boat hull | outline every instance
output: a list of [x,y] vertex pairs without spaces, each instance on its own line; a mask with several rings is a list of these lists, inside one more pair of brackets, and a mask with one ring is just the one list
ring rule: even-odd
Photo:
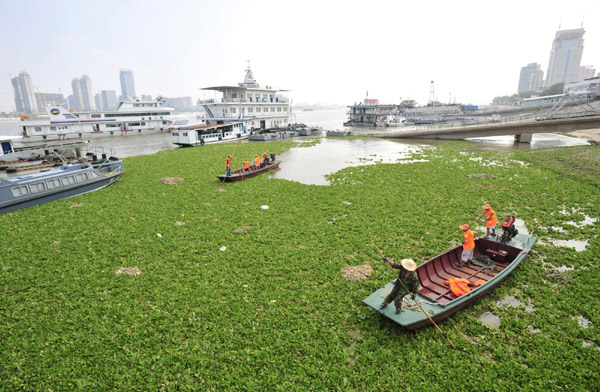
[[[476,266],[466,267],[455,267],[462,250],[460,246],[435,257],[419,266],[417,272],[419,279],[419,292],[417,298],[433,321],[437,323],[442,321],[487,294],[507,278],[525,260],[536,241],[536,237],[519,234],[507,244],[502,244],[496,236],[496,240],[480,239],[476,240],[476,255],[486,255],[501,258],[506,257],[506,260],[494,260],[497,266],[498,271],[486,271]],[[393,303],[383,309],[379,309],[384,297],[392,290],[395,282],[390,282],[385,286],[369,296],[363,302],[388,318],[410,330],[414,330],[433,325],[430,320],[421,310],[408,309],[396,315]],[[442,282],[453,277],[463,277],[473,282],[482,278],[486,283],[474,288],[468,293],[456,298]],[[497,251],[507,252],[506,256],[497,256]]]
[[233,172],[231,176],[222,175],[218,175],[217,178],[223,182],[232,182],[241,181],[278,168],[281,161],[276,161],[261,167],[251,166],[249,171],[244,171],[243,169],[239,169]]

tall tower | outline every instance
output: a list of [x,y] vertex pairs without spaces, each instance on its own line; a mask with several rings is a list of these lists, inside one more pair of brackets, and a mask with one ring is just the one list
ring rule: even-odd
[[577,29],[565,30],[557,30],[552,46],[546,78],[546,88],[558,83],[569,83],[577,81],[578,72],[580,66],[583,49],[583,36],[586,31],[582,28]]
[[83,110],[84,107],[83,102],[83,98],[81,88],[81,82],[79,78],[73,78],[71,84],[72,82],[73,96],[73,106],[70,108],[79,111]]
[[91,111],[95,110],[95,106],[94,99],[92,92],[91,79],[85,73],[80,80],[81,91],[82,97],[82,109],[86,111]]
[[38,109],[34,93],[32,80],[29,74],[25,71],[21,71],[17,77],[11,79],[14,88],[16,108],[18,112],[23,112],[29,114],[39,111]]
[[135,87],[133,74],[132,70],[128,69],[122,69],[119,74],[120,78],[121,91],[123,99],[127,97],[132,98],[136,98],[137,96],[135,91]]

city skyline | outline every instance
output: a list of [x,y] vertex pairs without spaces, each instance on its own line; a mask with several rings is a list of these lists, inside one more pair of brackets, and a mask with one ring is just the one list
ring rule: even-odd
[[[33,77],[35,92],[68,94],[73,75],[87,74],[93,82],[92,96],[103,90],[121,91],[117,75],[121,69],[133,69],[138,91],[155,96],[210,98],[210,93],[198,90],[203,87],[241,82],[248,57],[258,83],[290,90],[293,101],[349,105],[364,99],[365,91],[382,102],[399,102],[400,97],[414,99],[421,104],[428,103],[430,82],[434,79],[436,100],[481,104],[489,103],[496,96],[514,94],[522,65],[537,62],[546,71],[554,37],[558,30],[585,28],[585,46],[580,63],[600,69],[600,6],[594,1],[571,1],[568,8],[558,2],[505,2],[501,7],[472,2],[435,3],[435,7],[384,1],[365,8],[361,2],[291,2],[285,7],[275,1],[241,2],[228,0],[215,5],[175,0],[166,10],[163,3],[149,1],[144,4],[110,1],[75,4],[59,1],[50,10],[40,1],[21,2],[3,1],[4,12],[0,19],[8,30],[17,30],[22,23],[8,15],[26,15],[32,27],[15,36],[0,38],[0,72],[0,112],[16,108],[11,80],[24,69]],[[153,35],[130,21],[130,15],[136,15],[136,20],[162,20],[153,26]],[[288,27],[291,16],[310,23],[311,29],[296,29]],[[104,22],[109,19],[119,28],[107,29]],[[196,24],[206,12],[214,16]]]

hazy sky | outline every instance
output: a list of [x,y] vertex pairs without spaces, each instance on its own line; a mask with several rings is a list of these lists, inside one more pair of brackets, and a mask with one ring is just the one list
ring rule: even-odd
[[54,1],[0,0],[0,27],[3,31],[0,41],[0,111],[14,110],[15,105],[10,77],[26,69],[39,92],[61,92],[66,96],[72,94],[71,79],[86,74],[92,79],[93,94],[100,90],[120,90],[118,73],[121,68],[133,69],[137,94],[202,97],[207,93],[197,90],[203,87],[242,82],[248,57],[258,83],[292,90],[290,97],[296,102],[351,104],[364,99],[367,90],[370,98],[379,98],[380,102],[397,103],[401,97],[414,99],[421,104],[427,103],[432,79],[438,101],[447,102],[450,94],[460,103],[488,104],[494,96],[516,93],[521,66],[534,62],[540,63],[546,74],[552,41],[562,19],[562,29],[579,28],[582,22],[586,30],[582,65],[594,65],[600,72],[600,0],[521,1],[376,1],[280,0],[202,1],[164,0]]

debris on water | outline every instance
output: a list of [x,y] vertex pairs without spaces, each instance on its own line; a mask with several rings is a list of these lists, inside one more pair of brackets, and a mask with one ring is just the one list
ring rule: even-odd
[[579,316],[572,319],[577,320],[579,325],[584,328],[587,329],[592,325],[591,321],[582,316]]
[[567,265],[563,265],[559,267],[556,267],[555,270],[559,272],[573,271],[576,269],[573,266],[569,267],[565,266]]
[[233,230],[233,232],[238,233],[245,233],[251,231],[251,227],[247,226],[242,226]]
[[157,182],[169,185],[177,185],[182,183],[183,182],[183,178],[175,177],[166,177],[159,179]]
[[506,308],[507,307],[519,308],[519,307],[524,304],[521,302],[516,298],[512,296],[506,295],[503,300],[500,300],[496,302],[497,306]]
[[133,276],[137,276],[141,274],[141,270],[137,267],[122,267],[118,269],[115,272],[117,276],[122,275]]
[[588,241],[572,240],[559,240],[551,239],[550,241],[556,246],[574,248],[577,252],[581,252],[586,250],[588,243],[589,245]]
[[219,250],[221,251],[225,251],[227,249],[226,246],[222,246]]
[[162,238],[162,235],[159,233],[157,233],[157,236],[160,238]]
[[528,325],[528,330],[532,333],[538,333],[542,331],[538,328],[534,328],[532,325]]
[[180,221],[178,221],[174,223],[178,226],[182,226],[186,224],[185,223]]
[[82,206],[82,204],[80,203],[76,203],[78,204],[73,204],[69,206],[69,209],[72,209],[77,208]]
[[217,189],[217,192],[226,192],[226,190],[222,188]]
[[347,201],[343,201],[343,204],[349,205],[353,204],[351,202]]
[[270,209],[269,208],[269,206],[267,205],[261,205],[260,208],[264,210]]
[[477,313],[475,317],[485,325],[486,325],[493,328],[497,328],[500,326],[501,322],[500,318],[492,313],[487,311],[481,311]]
[[360,282],[365,280],[373,274],[373,268],[368,263],[363,265],[355,266],[349,266],[345,267],[342,271],[342,276],[346,279],[353,282]]

